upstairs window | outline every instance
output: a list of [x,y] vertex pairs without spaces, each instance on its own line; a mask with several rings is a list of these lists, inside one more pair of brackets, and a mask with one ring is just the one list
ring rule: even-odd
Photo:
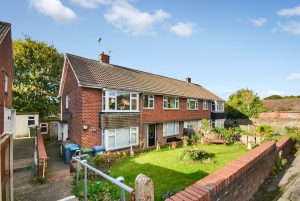
[[103,94],[103,109],[107,111],[138,111],[138,93],[125,92],[115,91],[105,91]]
[[4,89],[5,93],[8,93],[8,78],[7,74],[5,74],[5,78]]
[[204,100],[203,103],[203,110],[208,110],[208,101]]
[[144,108],[149,109],[153,109],[154,107],[154,96],[152,95],[144,95]]
[[192,110],[198,110],[198,100],[196,99],[187,99],[187,109]]
[[212,104],[212,109],[211,107],[212,111],[219,112],[224,112],[224,102],[217,101],[213,101]]
[[165,109],[179,109],[179,98],[171,97],[164,97],[163,100],[163,104],[164,102],[163,107]]

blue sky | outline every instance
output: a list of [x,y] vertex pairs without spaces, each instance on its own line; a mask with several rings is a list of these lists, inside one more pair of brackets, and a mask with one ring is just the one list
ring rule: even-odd
[[[192,78],[192,82],[200,84],[217,94],[225,99],[236,90],[247,87],[255,91],[262,98],[272,94],[289,95],[300,95],[300,1],[292,0],[267,0],[263,1],[255,0],[204,1],[196,0],[185,1],[173,0],[148,1],[144,0],[8,0],[1,3],[0,12],[0,20],[12,23],[13,35],[14,40],[21,38],[26,34],[35,39],[52,44],[62,53],[72,53],[89,58],[96,59],[101,51],[107,52],[111,50],[111,63],[125,66],[182,80],[188,76]],[[97,43],[98,37],[102,38],[101,43]]]

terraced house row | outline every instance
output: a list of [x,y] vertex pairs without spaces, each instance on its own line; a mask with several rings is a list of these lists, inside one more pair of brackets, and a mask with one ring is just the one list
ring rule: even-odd
[[103,145],[106,150],[115,150],[128,148],[132,145],[137,145],[142,142],[148,147],[154,146],[158,143],[162,145],[168,142],[179,139],[191,128],[200,127],[202,119],[209,119],[214,127],[222,127],[224,124],[224,101],[219,97],[198,84],[192,83],[191,78],[187,78],[182,81],[121,66],[110,64],[108,55],[101,53],[99,60],[93,60],[70,54],[66,54],[62,76],[60,90],[62,119],[69,122],[69,138],[76,143],[83,147],[91,147],[97,145]]

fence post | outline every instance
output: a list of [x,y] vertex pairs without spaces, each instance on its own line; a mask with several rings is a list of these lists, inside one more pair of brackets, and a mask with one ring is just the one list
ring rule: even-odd
[[[120,189],[120,199],[121,201],[125,201],[125,190],[121,188]],[[117,180],[123,183],[124,183],[124,177],[120,176],[121,177],[116,178]]]
[[[87,168],[84,164],[84,201],[87,201]],[[85,159],[83,162],[82,160],[82,162],[86,163]]]
[[135,201],[154,201],[154,188],[153,181],[148,177],[142,174],[139,174],[136,179],[135,182]]

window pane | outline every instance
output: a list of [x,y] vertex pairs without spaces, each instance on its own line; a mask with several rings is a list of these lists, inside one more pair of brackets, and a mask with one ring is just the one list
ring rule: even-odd
[[115,148],[115,136],[109,136],[108,139],[108,148]]
[[131,102],[131,110],[137,110],[137,100],[136,99],[132,99]]
[[148,98],[149,96],[148,95],[144,95],[144,107],[147,108],[148,106]]
[[120,129],[115,130],[117,131],[116,136],[116,147],[125,147],[130,145],[130,129],[128,128],[124,128]]
[[153,100],[149,100],[149,107],[152,108],[154,107],[154,100],[152,99]]
[[190,103],[190,109],[195,109],[195,101],[191,100]]
[[109,97],[109,109],[111,110],[115,110],[116,100],[115,98],[111,97]]
[[118,92],[117,95],[117,110],[130,110],[130,95],[131,94],[127,93]]

